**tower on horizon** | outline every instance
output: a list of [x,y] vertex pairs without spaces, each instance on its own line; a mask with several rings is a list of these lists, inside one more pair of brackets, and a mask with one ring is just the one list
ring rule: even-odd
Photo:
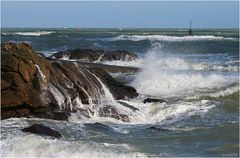
[[192,36],[192,32],[191,23],[191,19],[190,21],[190,25],[189,32],[189,36]]

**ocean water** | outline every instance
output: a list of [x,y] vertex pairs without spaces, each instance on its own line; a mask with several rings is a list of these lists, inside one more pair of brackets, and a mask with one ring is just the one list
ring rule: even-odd
[[[126,84],[134,87],[141,95],[131,100],[121,100],[139,109],[139,111],[133,112],[117,104],[105,85],[103,85],[105,93],[104,98],[130,117],[130,123],[126,123],[110,118],[99,118],[96,114],[90,118],[80,119],[74,115],[67,122],[33,118],[13,118],[1,121],[1,156],[47,156],[80,157],[124,157],[177,156],[239,156],[239,33],[237,29],[199,29],[193,30],[193,36],[187,36],[187,30],[183,29],[67,29],[2,29],[1,36],[2,42],[26,42],[32,45],[33,49],[48,56],[59,51],[77,48],[87,48],[112,50],[123,49],[135,52],[140,59],[130,62],[119,61],[103,62],[104,64],[139,67],[141,71],[136,74],[126,74],[116,73],[111,75]],[[54,139],[21,132],[21,129],[34,123],[41,123],[59,131],[63,134],[63,139]],[[143,103],[142,100],[147,97],[165,99],[167,103]],[[94,124],[96,121],[107,126],[101,126]],[[162,130],[148,129],[153,126]]]

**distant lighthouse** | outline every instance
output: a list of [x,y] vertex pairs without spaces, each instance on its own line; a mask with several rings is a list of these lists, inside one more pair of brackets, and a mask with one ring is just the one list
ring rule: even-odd
[[190,25],[189,32],[189,36],[192,36],[192,32],[191,23],[191,19],[190,21]]

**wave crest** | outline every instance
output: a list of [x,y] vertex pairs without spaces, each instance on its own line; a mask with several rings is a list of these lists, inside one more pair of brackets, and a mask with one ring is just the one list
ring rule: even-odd
[[235,38],[227,38],[220,36],[206,35],[196,36],[198,35],[190,36],[185,36],[179,37],[181,36],[176,36],[158,35],[121,35],[108,39],[111,41],[127,40],[132,41],[140,41],[144,40],[157,41],[167,41],[172,42],[189,41],[202,41],[206,40],[207,41],[224,40],[232,40],[234,41],[239,39]]
[[30,36],[35,36],[48,35],[56,32],[44,31],[38,31],[36,32],[21,32],[7,33],[1,33],[4,35],[15,35]]

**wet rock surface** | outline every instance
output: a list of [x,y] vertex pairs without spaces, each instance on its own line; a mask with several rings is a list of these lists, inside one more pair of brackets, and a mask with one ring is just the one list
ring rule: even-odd
[[[2,53],[1,62],[1,119],[4,119],[12,117],[32,117],[30,116],[60,120],[66,120],[72,113],[77,111],[82,104],[98,104],[107,97],[106,91],[103,87],[103,85],[107,87],[114,99],[123,99],[136,97],[138,94],[134,88],[125,85],[111,77],[107,71],[99,66],[91,66],[76,62],[56,60],[50,60],[40,55],[33,51],[30,45],[22,43],[21,44],[11,43],[1,44]],[[120,114],[116,109],[112,108],[104,108],[101,113],[101,117],[111,117],[125,121],[129,121],[127,116]]]
[[49,136],[57,138],[62,138],[62,136],[58,131],[54,130],[49,127],[39,124],[33,124],[32,126],[22,129],[23,132],[29,132],[34,134],[43,135]]
[[129,117],[127,115],[121,114],[113,107],[111,106],[106,106],[101,108],[100,108],[99,112],[99,116],[102,117],[110,117],[118,120],[122,120],[124,122],[130,122]]
[[35,53],[33,53],[31,46],[27,44],[22,43],[22,44],[9,43],[7,44],[1,44],[1,110],[2,118],[17,117],[25,117],[32,113],[34,109],[43,108],[47,108],[47,106],[42,98],[42,91],[41,86],[48,84],[50,77],[50,72],[51,64],[45,59],[39,56]]

